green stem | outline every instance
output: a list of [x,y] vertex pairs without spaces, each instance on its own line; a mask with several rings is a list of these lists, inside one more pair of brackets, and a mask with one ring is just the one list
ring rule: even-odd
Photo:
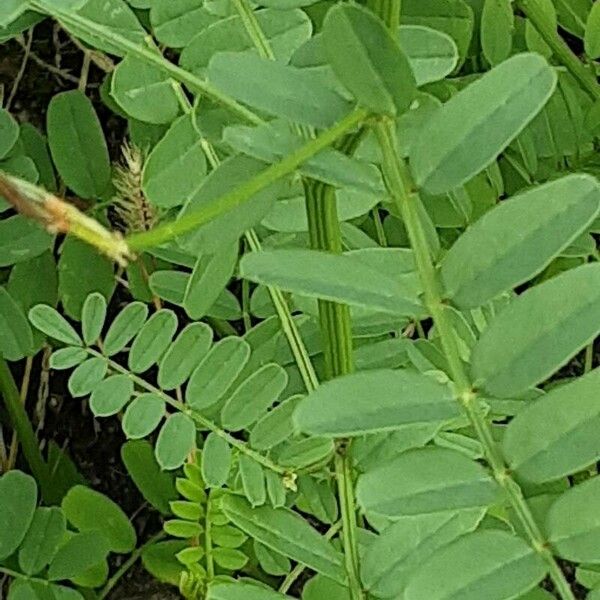
[[456,390],[457,397],[470,421],[483,448],[489,465],[497,482],[504,490],[533,548],[545,561],[554,584],[563,600],[574,600],[574,596],[564,575],[554,558],[526,502],[519,486],[512,478],[502,455],[495,441],[482,404],[474,390],[457,348],[456,333],[446,310],[441,292],[442,287],[430,253],[416,202],[418,195],[407,166],[397,151],[394,123],[382,119],[374,128],[383,153],[384,173],[390,194],[402,217],[415,255],[416,264],[424,291],[424,300],[436,327]]
[[34,430],[21,400],[19,392],[7,362],[0,355],[0,392],[4,399],[5,406],[11,421],[12,426],[18,437],[26,460],[31,471],[40,486],[43,498],[48,499],[52,497],[52,489],[50,472],[47,464],[42,456]]
[[255,14],[247,0],[234,0],[235,5],[246,30],[252,40],[260,55],[260,56],[274,61],[275,57],[270,44],[268,40],[256,18]]
[[[342,538],[346,570],[348,577],[350,594],[353,600],[362,600],[364,596],[360,583],[359,570],[358,545],[356,535],[356,515],[351,460],[349,454],[349,441],[338,439],[335,458],[335,469],[341,513],[342,527]],[[324,347],[327,378],[333,378],[351,373],[354,369],[351,324],[349,306],[327,301],[319,300],[319,314]],[[310,242],[313,249],[331,252],[338,254],[342,253],[342,243],[335,194],[331,187],[316,181],[304,181]]]
[[392,32],[397,31],[400,24],[400,16],[402,0],[373,0],[368,3],[371,10],[380,17]]
[[205,521],[205,530],[204,534],[205,546],[205,554],[207,578],[208,582],[214,580],[215,574],[212,539],[211,524],[211,490],[209,490],[207,498]]
[[32,9],[50,15],[56,19],[68,30],[70,25],[75,31],[83,31],[89,35],[98,37],[116,46],[125,54],[133,56],[146,63],[153,66],[186,86],[192,92],[202,94],[241,117],[245,121],[256,124],[262,123],[262,119],[248,109],[213,86],[205,80],[181,68],[165,59],[161,54],[118,34],[112,29],[90,20],[74,12],[61,9],[53,4],[38,0],[30,0],[29,3]]
[[290,470],[275,463],[267,457],[250,448],[246,443],[232,436],[218,426],[216,424],[185,404],[173,398],[160,389],[147,382],[142,378],[132,373],[127,369],[117,363],[106,357],[101,353],[91,348],[86,348],[86,351],[92,356],[102,358],[107,361],[109,366],[114,371],[126,375],[138,386],[161,397],[165,403],[190,417],[198,425],[218,435],[225,440],[232,447],[253,459],[264,467],[281,475],[288,479],[294,479],[294,475]]
[[358,126],[369,114],[363,109],[356,109],[335,125],[304,145],[300,148],[277,163],[272,165],[231,192],[220,197],[209,204],[185,215],[177,221],[163,224],[149,231],[134,234],[125,239],[130,250],[137,251],[153,246],[159,245],[200,226],[244,203],[254,195],[281,178],[293,172],[303,163],[319,152],[326,148],[348,131]]
[[593,74],[583,64],[558,33],[555,26],[547,17],[546,13],[538,0],[518,0],[518,5],[562,64],[566,67],[593,100],[600,100],[600,85]]
[[165,533],[161,531],[153,536],[145,543],[141,546],[135,549],[130,556],[108,580],[100,592],[98,591],[97,600],[102,600],[107,597],[111,591],[118,582],[137,561],[141,556],[145,549],[151,545],[159,541],[165,537]]

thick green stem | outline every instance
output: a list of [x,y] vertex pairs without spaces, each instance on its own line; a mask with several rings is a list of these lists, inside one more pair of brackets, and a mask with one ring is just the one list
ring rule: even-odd
[[600,100],[600,85],[591,71],[587,69],[579,59],[573,52],[557,31],[555,26],[548,18],[546,13],[538,0],[518,0],[518,5],[533,25],[561,63],[565,66],[580,84],[593,100]]
[[[362,600],[364,596],[360,583],[358,561],[358,546],[356,536],[356,513],[352,472],[348,440],[338,440],[335,461],[335,469],[341,513],[342,527],[342,537],[346,568],[352,600]],[[326,374],[328,379],[350,373],[354,370],[351,325],[349,309],[347,305],[319,300],[319,314],[325,354]],[[304,181],[310,241],[313,249],[336,253],[342,253],[342,246],[335,194],[331,187],[316,181]]]
[[411,243],[424,292],[424,300],[436,327],[456,390],[457,397],[470,421],[482,446],[496,481],[504,490],[508,499],[529,539],[531,546],[545,561],[554,584],[563,600],[574,600],[574,596],[564,575],[549,549],[545,539],[531,512],[518,485],[512,478],[499,448],[494,439],[482,405],[474,390],[466,369],[460,357],[456,341],[456,333],[444,304],[441,284],[430,253],[417,205],[418,194],[407,166],[397,151],[394,124],[386,120],[382,120],[374,127],[384,156],[384,173],[389,192],[401,215]]
[[31,471],[40,486],[43,498],[48,499],[52,498],[52,491],[50,471],[41,453],[35,433],[26,411],[22,403],[18,389],[8,365],[4,358],[0,357],[0,392],[4,399],[5,406],[10,418],[12,426],[18,437],[26,460]]
[[277,163],[272,165],[254,177],[231,192],[175,221],[161,225],[149,231],[135,234],[125,239],[130,250],[137,251],[164,243],[192,230],[231,210],[247,201],[254,195],[281,178],[291,173],[310,158],[329,146],[348,131],[357,127],[369,114],[363,109],[356,109],[335,125],[304,145],[300,148]]

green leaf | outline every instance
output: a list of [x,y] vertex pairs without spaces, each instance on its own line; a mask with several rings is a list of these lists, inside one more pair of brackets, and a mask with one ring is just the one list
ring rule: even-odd
[[49,364],[50,368],[54,370],[64,370],[73,368],[85,360],[89,356],[87,351],[85,349],[78,347],[67,347],[54,351],[50,357]]
[[145,499],[156,509],[164,515],[170,514],[169,502],[175,500],[178,496],[174,483],[172,474],[162,471],[156,460],[152,446],[149,442],[143,440],[127,441],[121,448],[121,457],[129,475]]
[[481,42],[483,54],[490,64],[494,66],[506,60],[510,55],[513,43],[514,21],[513,9],[510,0],[485,0],[481,18]]
[[448,600],[458,598],[462,600],[480,600],[483,594],[487,600],[503,600],[516,597],[530,589],[542,580],[546,574],[546,566],[541,556],[520,538],[507,532],[496,530],[487,530],[468,534],[439,550],[428,560],[424,563],[411,579],[406,589],[405,600]]
[[160,360],[158,375],[158,383],[162,390],[171,390],[183,384],[206,355],[212,343],[213,333],[211,328],[204,323],[191,323],[184,328]]
[[[233,15],[217,21],[209,26],[200,30],[182,52],[180,58],[180,65],[187,70],[197,74],[203,76],[211,58],[218,52],[229,51],[241,52],[245,51],[257,53],[254,43],[248,34],[243,21],[239,15]],[[254,10],[254,15],[262,31],[270,46],[276,60],[285,64],[289,61],[294,51],[304,42],[310,38],[312,27],[310,20],[304,12],[299,10],[284,11],[276,9]]]
[[214,583],[209,586],[206,598],[206,600],[291,600],[291,597],[277,592],[261,585],[238,581],[234,583]]
[[600,369],[597,369],[574,381],[554,388],[547,394],[526,407],[509,423],[503,438],[503,452],[511,468],[522,478],[537,483],[554,480],[579,471],[600,459],[600,450],[597,443],[598,432],[600,425],[600,407],[597,400],[598,387],[600,383]]
[[29,260],[43,253],[51,247],[54,237],[48,233],[36,222],[21,215],[16,215],[0,221],[0,268]]
[[30,526],[19,550],[18,560],[20,568],[28,575],[34,575],[38,573],[51,562],[57,552],[59,545],[62,541],[66,532],[66,524],[64,515],[58,507],[38,507],[35,512]]
[[221,567],[228,570],[238,570],[243,568],[247,564],[249,557],[239,550],[228,548],[222,548],[218,547],[213,549],[213,556],[216,564]]
[[441,270],[446,296],[454,301],[460,308],[474,308],[530,279],[541,271],[582,233],[587,230],[600,209],[600,185],[595,178],[587,175],[572,174],[544,185],[536,187],[503,202],[483,216],[461,236],[442,260]]
[[23,123],[20,127],[20,139],[24,146],[27,157],[32,159],[39,174],[39,183],[45,187],[48,191],[56,191],[57,187],[53,164],[50,155],[46,137],[41,134],[38,129],[29,123]]
[[581,563],[600,563],[600,478],[596,476],[567,490],[552,504],[546,518],[545,529],[550,543],[557,554],[568,560]]
[[[528,49],[541,55],[548,59],[552,57],[553,52],[544,39],[532,21],[528,19],[525,24],[525,40]],[[542,14],[545,21],[545,26],[555,32],[558,26],[556,6],[553,0],[536,0],[536,10]]]
[[461,536],[475,529],[483,517],[485,509],[474,509],[413,517],[405,517],[386,527],[367,549],[361,565],[361,580],[368,591],[375,596],[387,598],[402,596],[411,576],[434,552]]
[[291,570],[291,564],[288,558],[274,552],[259,542],[254,541],[253,547],[256,557],[261,568],[270,575],[281,576],[287,575]]
[[129,401],[133,394],[134,390],[134,385],[132,380],[128,375],[122,374],[114,374],[105,379],[96,386],[93,391],[90,398],[90,408],[93,414],[97,417],[106,417],[114,415],[120,412]]
[[238,256],[238,245],[237,243],[214,254],[202,254],[198,257],[191,275],[187,283],[183,301],[184,308],[191,319],[199,319],[206,315],[228,283],[234,272]]
[[76,368],[71,374],[68,381],[68,387],[69,391],[74,398],[82,397],[91,393],[94,389],[104,378],[107,372],[108,366],[106,359],[102,357],[93,357],[86,360],[76,367]]
[[155,455],[158,462],[162,469],[167,470],[172,470],[176,469],[182,465],[189,454],[194,449],[196,438],[196,429],[194,423],[191,418],[182,413],[177,413],[169,416],[163,425],[158,435],[155,450]]
[[330,600],[351,600],[351,597],[349,588],[321,575],[316,575],[309,580],[304,587],[302,593],[302,600],[320,600],[323,598]]
[[216,433],[212,431],[207,437],[203,447],[201,468],[203,478],[207,486],[213,488],[218,488],[224,485],[228,478],[231,466],[232,452],[228,442]]
[[139,331],[145,323],[148,313],[148,307],[144,304],[140,302],[133,302],[126,305],[116,317],[109,328],[104,341],[103,351],[106,356],[111,356],[123,350],[129,342]]
[[159,395],[152,393],[140,394],[127,408],[124,415],[122,423],[123,431],[128,439],[135,439],[144,438],[155,430],[165,415],[165,402]]
[[16,551],[23,541],[34,517],[37,501],[37,488],[35,480],[30,476],[15,470],[6,473],[0,477],[0,505],[2,509],[0,513],[0,560],[4,560]]
[[188,542],[184,541],[171,541],[159,542],[151,545],[145,548],[142,554],[142,562],[146,570],[150,573],[159,581],[178,586],[180,582],[181,576],[185,569],[184,565],[175,557],[177,553],[188,546]]
[[131,371],[135,373],[142,373],[146,371],[153,365],[158,362],[170,344],[177,329],[177,317],[174,312],[168,309],[161,309],[151,316],[143,326],[132,343],[128,359],[128,365]]
[[446,102],[427,122],[411,151],[411,165],[418,185],[431,194],[439,194],[450,191],[469,180],[492,162],[524,128],[544,106],[556,87],[557,77],[555,72],[541,56],[524,53],[513,57],[494,68]]
[[584,40],[585,46],[585,51],[589,58],[594,59],[600,58],[600,6],[596,1],[592,6],[586,23]]
[[292,439],[278,446],[276,453],[277,462],[282,466],[295,470],[305,469],[304,468],[324,461],[331,457],[334,451],[334,444],[331,439],[310,437],[308,438]]
[[48,139],[53,161],[63,181],[78,195],[84,198],[98,198],[106,191],[111,179],[109,156],[106,143],[98,117],[90,100],[80,90],[66,91],[53,96],[48,107],[47,120]]
[[240,262],[240,276],[255,282],[273,286],[305,296],[318,298],[366,308],[395,315],[406,316],[418,314],[424,310],[418,304],[417,291],[412,276],[401,273],[394,279],[372,269],[356,258],[350,255],[336,255],[314,250],[283,249],[255,252],[245,255]]
[[106,316],[107,305],[105,297],[96,292],[89,295],[85,301],[82,310],[82,331],[85,344],[89,346],[95,343],[100,336],[103,328]]
[[83,342],[75,330],[57,310],[45,304],[40,304],[33,307],[29,312],[29,319],[34,326],[48,336],[70,345],[78,346],[82,346]]
[[499,490],[496,483],[481,465],[456,451],[442,448],[429,447],[405,452],[393,460],[371,470],[359,477],[357,487],[357,499],[362,508],[366,511],[395,518],[403,516],[429,514],[461,509],[487,506],[497,500]]
[[456,45],[450,36],[431,28],[414,25],[402,25],[399,29],[399,38],[400,46],[408,60],[418,87],[433,82],[441,80],[455,69],[458,61],[458,53]]
[[169,124],[179,115],[180,106],[173,82],[164,72],[142,60],[128,54],[117,66],[113,73],[111,81],[111,95],[120,107],[130,116],[140,121],[155,124]]
[[87,570],[104,561],[111,549],[106,537],[97,531],[86,531],[72,535],[59,549],[49,567],[47,578],[51,581],[70,579],[82,576]]
[[325,128],[330,126],[343,118],[350,112],[351,104],[337,92],[326,85],[318,74],[275,62],[247,53],[222,52],[217,54],[211,59],[208,70],[209,80],[223,92],[248,105],[277,117],[281,117],[300,124]]
[[260,464],[250,457],[242,454],[239,458],[239,467],[242,484],[242,488],[245,496],[253,507],[260,506],[265,504],[267,497],[265,477],[264,471]]
[[211,528],[211,532],[214,543],[220,546],[230,548],[237,548],[243,545],[248,538],[242,531],[235,527],[228,525],[222,526],[214,526]]
[[[0,108],[0,159],[5,158],[16,143],[19,137],[19,128],[18,124],[9,112],[3,108]],[[5,18],[3,14],[4,9],[0,8],[0,25],[2,25]],[[11,4],[12,0],[9,0],[7,6]],[[22,5],[21,0],[17,2]]]
[[186,539],[196,537],[198,537],[202,531],[201,527],[199,523],[186,520],[173,519],[165,522],[163,526],[164,531],[169,535],[173,537]]
[[328,11],[323,28],[324,44],[330,64],[339,79],[362,105],[377,113],[390,114],[401,114],[407,110],[416,94],[416,82],[409,63],[398,42],[392,35],[382,21],[371,11],[358,5],[338,4]]
[[123,553],[131,552],[136,547],[136,536],[135,531],[127,516],[120,507],[106,496],[85,486],[78,485],[71,488],[63,500],[61,506],[68,521],[77,529],[82,532],[101,532],[106,539],[112,552]]
[[33,352],[34,348],[34,344],[32,330],[25,314],[21,308],[5,288],[6,287],[0,286],[0,354],[10,361],[14,361],[19,360]]
[[275,509],[267,506],[253,507],[244,499],[234,496],[226,496],[223,501],[223,510],[231,521],[250,536],[275,551],[335,580],[344,583],[346,578],[343,566],[343,557],[326,538],[322,536],[299,515],[286,508]]
[[460,412],[450,387],[439,383],[429,376],[404,370],[373,370],[336,378],[320,386],[300,402],[294,414],[294,424],[298,430],[311,435],[334,437],[358,436],[381,431],[391,431],[409,425],[432,423],[442,424],[458,417]]
[[215,22],[216,18],[204,6],[203,0],[176,0],[166,3],[150,3],[150,20],[154,36],[162,43],[173,48],[181,48],[188,45],[194,36]]
[[62,247],[58,266],[59,270],[59,293],[66,315],[79,321],[84,303],[90,293],[97,292],[109,300],[116,286],[113,263],[107,258],[99,254],[94,247],[72,236],[68,236]]
[[191,376],[186,389],[186,402],[193,408],[199,410],[210,407],[219,401],[241,372],[250,357],[250,346],[240,338],[231,336],[217,342],[194,371]]
[[265,365],[256,371],[248,378],[240,384],[227,400],[221,412],[221,420],[224,427],[230,431],[238,431],[248,428],[272,406],[286,387],[288,382],[287,372],[277,364],[270,363]]
[[202,145],[203,141],[195,123],[195,116],[192,112],[181,117],[174,122],[165,135],[153,149],[145,163],[142,175],[142,188],[149,202],[161,208],[168,208],[185,204],[195,195],[205,179],[207,167],[205,155]]
[[292,415],[302,398],[299,394],[286,399],[280,403],[261,418],[252,429],[250,435],[250,443],[253,448],[260,450],[268,450],[290,437],[293,428]]
[[445,33],[451,37],[456,43],[461,59],[466,57],[472,38],[474,26],[474,15],[471,6],[463,0],[429,0],[425,3],[421,0],[403,0],[401,8],[401,23],[411,25],[419,25],[432,28]]
[[472,376],[475,383],[494,396],[503,398],[514,397],[546,379],[597,336],[600,329],[600,265],[592,264],[572,269],[526,291],[497,316],[483,333],[472,352]]

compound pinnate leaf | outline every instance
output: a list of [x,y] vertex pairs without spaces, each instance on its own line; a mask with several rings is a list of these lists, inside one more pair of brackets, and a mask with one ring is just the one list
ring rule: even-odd
[[131,523],[126,515],[117,504],[104,495],[85,486],[78,485],[71,488],[63,500],[61,506],[68,521],[77,529],[82,532],[99,532],[106,539],[109,548],[112,552],[123,553],[131,552],[135,548],[136,542],[136,533]]
[[493,320],[473,348],[471,370],[474,382],[494,396],[504,398],[513,397],[542,382],[597,336],[600,329],[600,265],[592,264],[572,269],[528,290],[515,300]]
[[311,72],[275,62],[247,53],[222,52],[210,60],[208,72],[209,78],[217,87],[237,100],[275,116],[285,118],[300,124],[319,127],[329,127],[347,115],[351,108],[351,103],[323,82],[322,78]]
[[63,539],[66,532],[66,523],[64,513],[57,507],[38,507],[35,512],[33,519],[19,550],[18,558],[20,567],[27,575],[35,575],[48,565],[55,555],[58,548]]
[[542,558],[522,539],[508,532],[497,530],[488,530],[467,534],[439,550],[425,562],[421,566],[409,581],[405,594],[406,600],[449,600],[459,598],[463,600],[479,600],[483,597],[490,600],[504,600],[518,597],[541,581],[546,574],[546,567]]
[[245,499],[234,496],[226,496],[223,501],[223,510],[235,525],[266,546],[279,553],[335,580],[344,583],[346,578],[343,566],[343,557],[326,538],[321,535],[299,515],[286,508],[275,509],[267,506],[253,508]]
[[597,399],[600,382],[600,370],[596,369],[583,377],[555,388],[524,409],[509,423],[503,438],[503,452],[512,470],[526,480],[538,483],[557,479],[577,472],[600,459],[600,450],[597,443],[597,435],[600,424],[600,408]]
[[249,345],[243,339],[231,336],[217,342],[194,371],[191,376],[186,389],[186,402],[193,408],[200,410],[213,405],[219,401],[241,372],[249,359],[251,350]]
[[177,328],[177,317],[174,312],[168,309],[161,309],[151,316],[141,329],[132,343],[128,359],[128,366],[135,373],[142,373],[147,370],[153,365],[157,363],[171,342]]
[[29,319],[34,326],[48,336],[64,343],[75,346],[82,346],[83,344],[81,339],[75,330],[57,310],[45,304],[40,304],[29,310]]
[[324,44],[329,61],[336,75],[353,95],[361,105],[377,113],[400,114],[407,110],[416,94],[416,82],[408,60],[402,51],[398,42],[390,33],[384,24],[372,11],[357,5],[338,4],[327,13],[323,28]]
[[221,420],[224,427],[231,431],[239,431],[249,427],[270,408],[284,390],[288,382],[287,372],[280,366],[276,364],[267,364],[256,371],[239,386],[226,401],[221,413]]
[[133,394],[134,388],[133,382],[130,377],[124,374],[116,374],[110,376],[97,385],[92,392],[90,399],[90,408],[96,417],[107,417],[116,414],[122,410],[129,401]]
[[145,323],[148,313],[148,307],[144,304],[140,302],[132,302],[125,307],[116,317],[109,328],[104,341],[103,351],[106,356],[111,356],[123,350],[129,342],[139,331]]
[[557,74],[540,55],[525,53],[515,56],[500,64],[458,93],[433,114],[424,127],[419,138],[411,149],[411,165],[418,185],[431,194],[439,194],[450,191],[464,183],[491,163],[540,111],[552,94],[556,86]]
[[201,469],[202,467],[202,474],[207,486],[217,488],[222,486],[226,483],[231,467],[232,452],[228,442],[215,432],[211,432],[207,437],[203,447]]
[[162,427],[158,435],[155,450],[155,455],[158,462],[162,469],[167,470],[173,470],[179,467],[184,463],[186,458],[193,449],[195,445],[196,437],[196,429],[193,421],[186,415],[182,413],[175,413],[168,417]]
[[159,364],[158,381],[160,387],[165,390],[171,390],[184,383],[208,352],[213,338],[212,329],[204,323],[192,323],[184,328],[163,356]]
[[124,415],[122,423],[123,432],[130,439],[137,439],[146,437],[156,429],[165,415],[165,402],[158,394],[150,393],[146,393],[138,396],[127,408]]
[[558,555],[568,560],[580,563],[600,563],[600,477],[596,476],[591,479],[579,484],[563,493],[551,506],[546,518],[545,527],[549,541]]
[[431,447],[405,452],[395,459],[371,470],[359,477],[357,488],[357,498],[360,505],[365,511],[391,517],[396,517],[436,513],[459,509],[483,507],[493,503],[498,497],[499,488],[493,479],[481,465],[455,450]]
[[461,236],[442,260],[441,269],[446,295],[462,308],[474,308],[530,279],[544,268],[590,226],[600,209],[600,185],[595,178],[582,174],[573,174],[532,189],[503,202],[483,216]]
[[389,431],[409,425],[432,423],[442,424],[459,416],[460,412],[449,386],[438,383],[432,378],[422,374],[401,370],[372,370],[337,378],[322,385],[299,402],[293,418],[296,428],[305,433],[312,435],[334,437],[356,436],[383,431]]
[[89,295],[85,301],[82,310],[82,330],[84,341],[86,345],[91,345],[96,342],[100,335],[105,322],[107,306],[105,297],[96,292]]
[[107,191],[111,177],[108,150],[99,120],[91,102],[81,91],[74,90],[55,95],[49,103],[47,119],[48,140],[53,160],[62,179],[75,193],[84,198],[97,198]]
[[30,476],[19,471],[13,470],[0,477],[0,505],[2,509],[0,513],[0,560],[6,559],[18,548],[24,539],[34,517],[37,501],[37,488],[35,480]]

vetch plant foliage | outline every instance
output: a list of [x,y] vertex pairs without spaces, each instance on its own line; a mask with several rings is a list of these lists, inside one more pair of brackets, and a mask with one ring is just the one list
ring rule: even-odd
[[[255,6],[243,0],[226,4],[204,0],[24,0],[0,6],[0,40],[9,40],[43,18],[52,18],[104,66],[101,101],[127,125],[123,162],[113,168],[104,128],[83,76],[79,89],[57,93],[49,105],[45,135],[0,109],[0,390],[32,476],[10,470],[0,480],[0,571],[11,578],[9,598],[105,598],[137,558],[155,579],[178,587],[185,599],[246,600],[403,598],[409,600],[576,598],[571,572],[593,597],[600,594],[598,504],[598,378],[594,342],[600,330],[600,274],[596,241],[600,212],[598,4],[557,0],[471,0],[350,3],[270,0]],[[129,477],[162,521],[162,530],[141,546],[133,524],[115,502],[86,486],[67,456],[53,447],[43,456],[6,360],[30,362],[43,347],[50,348],[49,368],[65,372],[70,402],[87,402],[95,419],[115,419],[127,439],[120,452]],[[110,551],[131,556],[111,575],[107,561]],[[76,205],[58,193],[65,189],[83,199]]]

